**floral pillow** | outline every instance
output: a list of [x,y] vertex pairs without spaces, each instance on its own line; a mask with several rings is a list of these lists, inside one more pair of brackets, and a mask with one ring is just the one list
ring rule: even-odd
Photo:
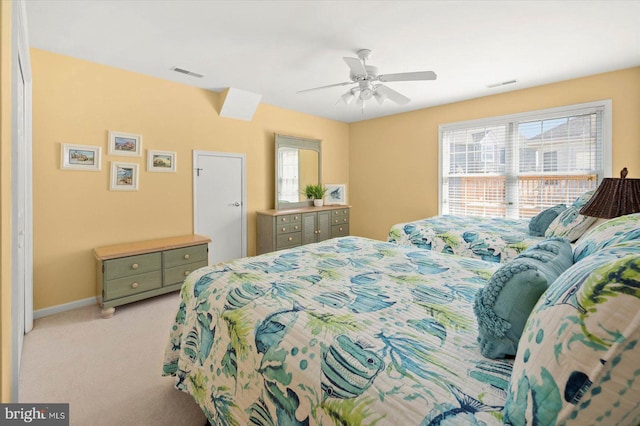
[[591,190],[581,194],[581,195],[577,197],[571,205],[571,207],[575,208],[579,211],[591,198],[594,194],[596,190]]
[[574,261],[576,262],[603,248],[625,241],[640,241],[640,213],[637,213],[608,220],[596,226],[588,231],[578,240],[574,249]]
[[579,214],[580,207],[571,206],[558,215],[554,221],[550,224],[545,233],[545,238],[558,237],[563,238],[571,242],[575,242],[598,218],[586,216]]
[[553,425],[611,424],[635,426],[640,423],[640,405],[637,398],[640,393],[640,369],[637,364],[640,357],[640,251],[638,245],[627,247],[622,243],[597,252],[576,263],[559,277],[539,300],[528,321],[519,343],[504,412],[504,423],[511,425],[536,424]]

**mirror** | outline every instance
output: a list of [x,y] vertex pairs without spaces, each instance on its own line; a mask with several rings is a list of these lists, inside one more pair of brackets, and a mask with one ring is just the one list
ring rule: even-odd
[[275,209],[282,209],[298,208],[309,206],[313,203],[304,196],[304,188],[310,184],[317,184],[321,182],[321,141],[317,140],[300,138],[276,134],[275,140],[276,188]]

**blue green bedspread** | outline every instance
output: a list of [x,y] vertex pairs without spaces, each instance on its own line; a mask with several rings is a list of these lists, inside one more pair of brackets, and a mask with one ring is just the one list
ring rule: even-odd
[[477,258],[492,262],[506,262],[512,259],[531,245],[545,238],[529,235],[529,219],[510,219],[495,217],[470,217],[450,215],[440,215],[416,221],[396,224],[391,227],[388,237],[388,241],[403,245],[413,246],[434,251]]
[[163,374],[175,376],[175,387],[192,395],[212,424],[229,425],[321,425],[413,425],[462,424],[502,424],[502,411],[511,372],[511,362],[484,359],[478,350],[476,320],[472,309],[475,292],[484,285],[499,264],[356,237],[345,237],[254,257],[245,258],[195,271],[185,280],[175,321],[172,326],[164,360]]

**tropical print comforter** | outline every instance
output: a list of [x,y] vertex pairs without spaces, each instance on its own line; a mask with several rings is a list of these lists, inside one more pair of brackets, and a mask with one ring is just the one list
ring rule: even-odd
[[472,307],[475,292],[484,285],[499,264],[356,237],[346,237],[230,262],[197,270],[186,279],[164,358],[163,374],[175,376],[175,387],[192,395],[214,425],[339,425],[426,425],[449,424],[502,424],[504,402],[511,372],[511,362],[483,359],[477,345],[477,327]]
[[493,217],[470,217],[450,215],[441,215],[412,222],[395,224],[391,227],[388,237],[388,241],[403,245],[408,245],[439,252],[477,258],[492,262],[504,263],[512,259],[531,245],[545,238],[529,235],[529,219],[518,220]]

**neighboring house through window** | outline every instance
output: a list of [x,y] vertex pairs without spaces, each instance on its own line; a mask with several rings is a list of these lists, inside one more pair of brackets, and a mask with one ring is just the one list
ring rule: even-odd
[[449,214],[473,216],[497,216],[513,218],[523,218],[532,217],[544,209],[560,203],[570,204],[581,193],[595,188],[602,178],[611,175],[611,100],[471,121],[441,125],[439,130],[440,162],[439,208],[441,214]]

